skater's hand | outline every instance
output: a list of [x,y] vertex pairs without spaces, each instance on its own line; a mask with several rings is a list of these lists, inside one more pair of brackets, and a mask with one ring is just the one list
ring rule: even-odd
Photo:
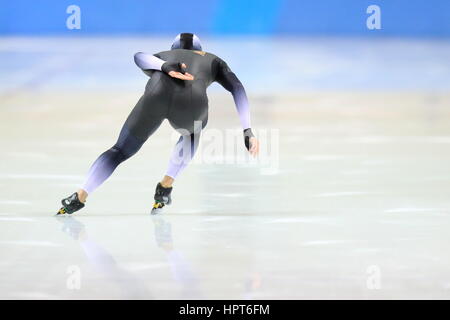
[[168,73],[171,77],[183,80],[190,80],[188,81],[194,80],[194,76],[186,72],[185,74],[180,73],[180,72],[171,71]]
[[186,80],[191,81],[189,80],[194,80],[194,76],[186,72],[187,67],[186,64],[177,62],[165,62],[162,66],[161,70],[170,76],[177,79]]
[[250,147],[249,149],[249,153],[254,157],[256,157],[258,155],[259,151],[259,142],[256,137],[251,137],[249,140]]
[[244,142],[246,147],[251,155],[255,157],[258,154],[259,150],[259,142],[253,134],[251,129],[249,128],[248,128],[244,130]]

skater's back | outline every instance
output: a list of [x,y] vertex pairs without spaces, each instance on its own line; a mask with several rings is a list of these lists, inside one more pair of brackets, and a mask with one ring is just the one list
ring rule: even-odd
[[179,79],[173,78],[163,73],[153,71],[151,75],[157,77],[162,75],[168,78],[181,87],[185,86],[186,87],[192,85],[202,85],[206,89],[215,79],[218,69],[219,58],[213,54],[202,51],[182,49],[175,49],[173,50],[165,51],[153,55],[167,62],[179,62],[181,61],[187,65],[186,72],[193,74],[194,80],[190,81],[180,81]]

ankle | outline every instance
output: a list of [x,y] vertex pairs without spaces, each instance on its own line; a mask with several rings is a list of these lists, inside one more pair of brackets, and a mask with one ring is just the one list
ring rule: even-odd
[[170,183],[164,182],[160,182],[161,186],[164,188],[171,188],[172,186],[172,184]]
[[164,176],[160,183],[162,187],[167,188],[171,188],[173,184],[174,180],[172,177],[165,175],[167,176]]
[[78,198],[80,202],[85,203],[87,198],[88,194],[85,190],[81,189],[77,191]]

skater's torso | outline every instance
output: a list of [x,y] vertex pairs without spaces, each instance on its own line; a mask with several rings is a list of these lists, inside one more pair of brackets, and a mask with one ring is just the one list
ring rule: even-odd
[[169,76],[164,73],[157,71],[153,71],[145,72],[151,77],[149,80],[146,87],[146,93],[152,91],[158,82],[162,81],[164,84],[164,89],[170,93],[170,91],[184,91],[189,92],[193,90],[192,94],[206,95],[206,90],[209,85],[214,82],[217,71],[215,67],[215,63],[218,57],[212,54],[203,51],[179,49],[173,49],[175,50],[165,51],[155,54],[156,57],[168,62],[184,62],[187,66],[187,72],[194,76],[194,80],[190,81],[185,81],[176,79]]
[[215,81],[216,75],[218,71],[220,59],[215,55],[201,51],[187,50],[181,49],[160,52],[154,55],[165,61],[172,62],[184,62],[187,66],[187,72],[194,76],[194,80],[190,81],[185,81],[173,78],[163,72],[149,70],[144,72],[150,77],[147,83],[144,94],[139,101],[127,120],[127,125],[132,133],[141,138],[148,136],[148,127],[160,119],[168,119],[171,125],[183,134],[187,131],[192,133],[197,130],[200,124],[200,129],[206,126],[208,118],[208,100],[206,92],[208,86]]

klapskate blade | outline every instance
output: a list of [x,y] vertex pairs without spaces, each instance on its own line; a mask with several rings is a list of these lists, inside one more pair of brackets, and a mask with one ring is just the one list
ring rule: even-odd
[[56,213],[57,217],[59,215],[65,215],[66,213],[64,209],[65,208],[63,208],[59,209],[60,210]]
[[163,211],[164,205],[163,207],[159,207],[157,208],[153,207],[151,211],[151,215],[156,215],[162,213]]

